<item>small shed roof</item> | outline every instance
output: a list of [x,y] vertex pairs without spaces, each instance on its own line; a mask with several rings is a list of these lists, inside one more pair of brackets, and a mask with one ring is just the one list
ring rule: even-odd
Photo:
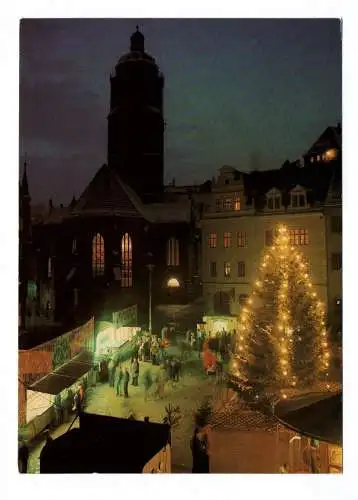
[[300,434],[322,441],[328,442],[334,444],[342,445],[342,392],[333,394],[331,393],[316,393],[303,395],[290,399],[281,401],[276,404],[274,409],[274,413],[279,422]]

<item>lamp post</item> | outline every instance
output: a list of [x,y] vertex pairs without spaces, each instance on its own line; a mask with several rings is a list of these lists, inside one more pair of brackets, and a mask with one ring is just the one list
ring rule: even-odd
[[149,291],[148,289],[149,295],[149,309],[148,313],[149,317],[149,326],[148,328],[150,333],[152,333],[152,273],[154,269],[154,264],[147,264],[147,266],[146,266],[149,272]]

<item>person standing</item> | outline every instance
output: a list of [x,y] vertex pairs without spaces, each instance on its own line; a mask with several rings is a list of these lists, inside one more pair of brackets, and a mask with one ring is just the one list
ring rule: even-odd
[[209,444],[208,433],[205,428],[194,427],[195,428],[191,442],[191,446],[193,463],[192,472],[195,473],[210,473],[209,462]]
[[152,384],[152,378],[149,369],[147,369],[144,373],[143,377],[144,393],[144,400],[146,403],[147,399],[149,390]]
[[157,359],[159,352],[159,346],[157,341],[155,337],[152,343],[151,350],[152,363],[153,365],[157,365]]
[[134,358],[131,368],[132,374],[132,385],[136,387],[138,386],[139,370],[139,365],[138,358]]
[[114,381],[115,367],[115,363],[113,359],[110,359],[109,363],[108,364],[108,373],[109,385],[110,387],[114,387]]
[[29,450],[25,443],[26,442],[22,442],[20,448],[19,446],[18,455],[18,464],[19,472],[22,473],[27,473],[29,454]]
[[130,375],[127,367],[126,367],[124,372],[123,379],[123,383],[124,397],[127,398],[129,397],[128,390],[129,381],[130,379]]
[[117,397],[122,395],[122,383],[124,376],[123,369],[122,371],[122,367],[120,364],[117,378],[116,391],[116,395]]

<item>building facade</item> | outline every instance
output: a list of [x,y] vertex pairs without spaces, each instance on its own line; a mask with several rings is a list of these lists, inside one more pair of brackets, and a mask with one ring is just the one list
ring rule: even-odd
[[[326,145],[328,151],[336,147],[336,154],[322,162],[306,160],[304,165],[300,162],[291,163],[286,162],[279,170],[245,173],[228,166],[220,168],[218,177],[212,182],[210,203],[206,204],[201,220],[202,246],[202,274],[203,292],[207,314],[237,314],[251,291],[265,247],[272,245],[274,233],[278,224],[284,224],[289,228],[291,244],[298,246],[307,261],[317,293],[327,306],[329,323],[336,332],[341,327],[342,289],[342,215],[341,152],[335,143]],[[314,144],[310,151],[317,151]]]

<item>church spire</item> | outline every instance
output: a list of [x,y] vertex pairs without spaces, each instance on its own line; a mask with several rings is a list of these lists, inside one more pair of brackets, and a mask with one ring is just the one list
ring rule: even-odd
[[143,34],[139,31],[139,27],[137,24],[136,28],[136,32],[133,33],[130,39],[130,49],[131,51],[144,53],[144,43],[145,39]]
[[24,196],[29,196],[29,191],[27,173],[27,162],[25,159],[24,165],[24,169],[21,186],[22,194]]

